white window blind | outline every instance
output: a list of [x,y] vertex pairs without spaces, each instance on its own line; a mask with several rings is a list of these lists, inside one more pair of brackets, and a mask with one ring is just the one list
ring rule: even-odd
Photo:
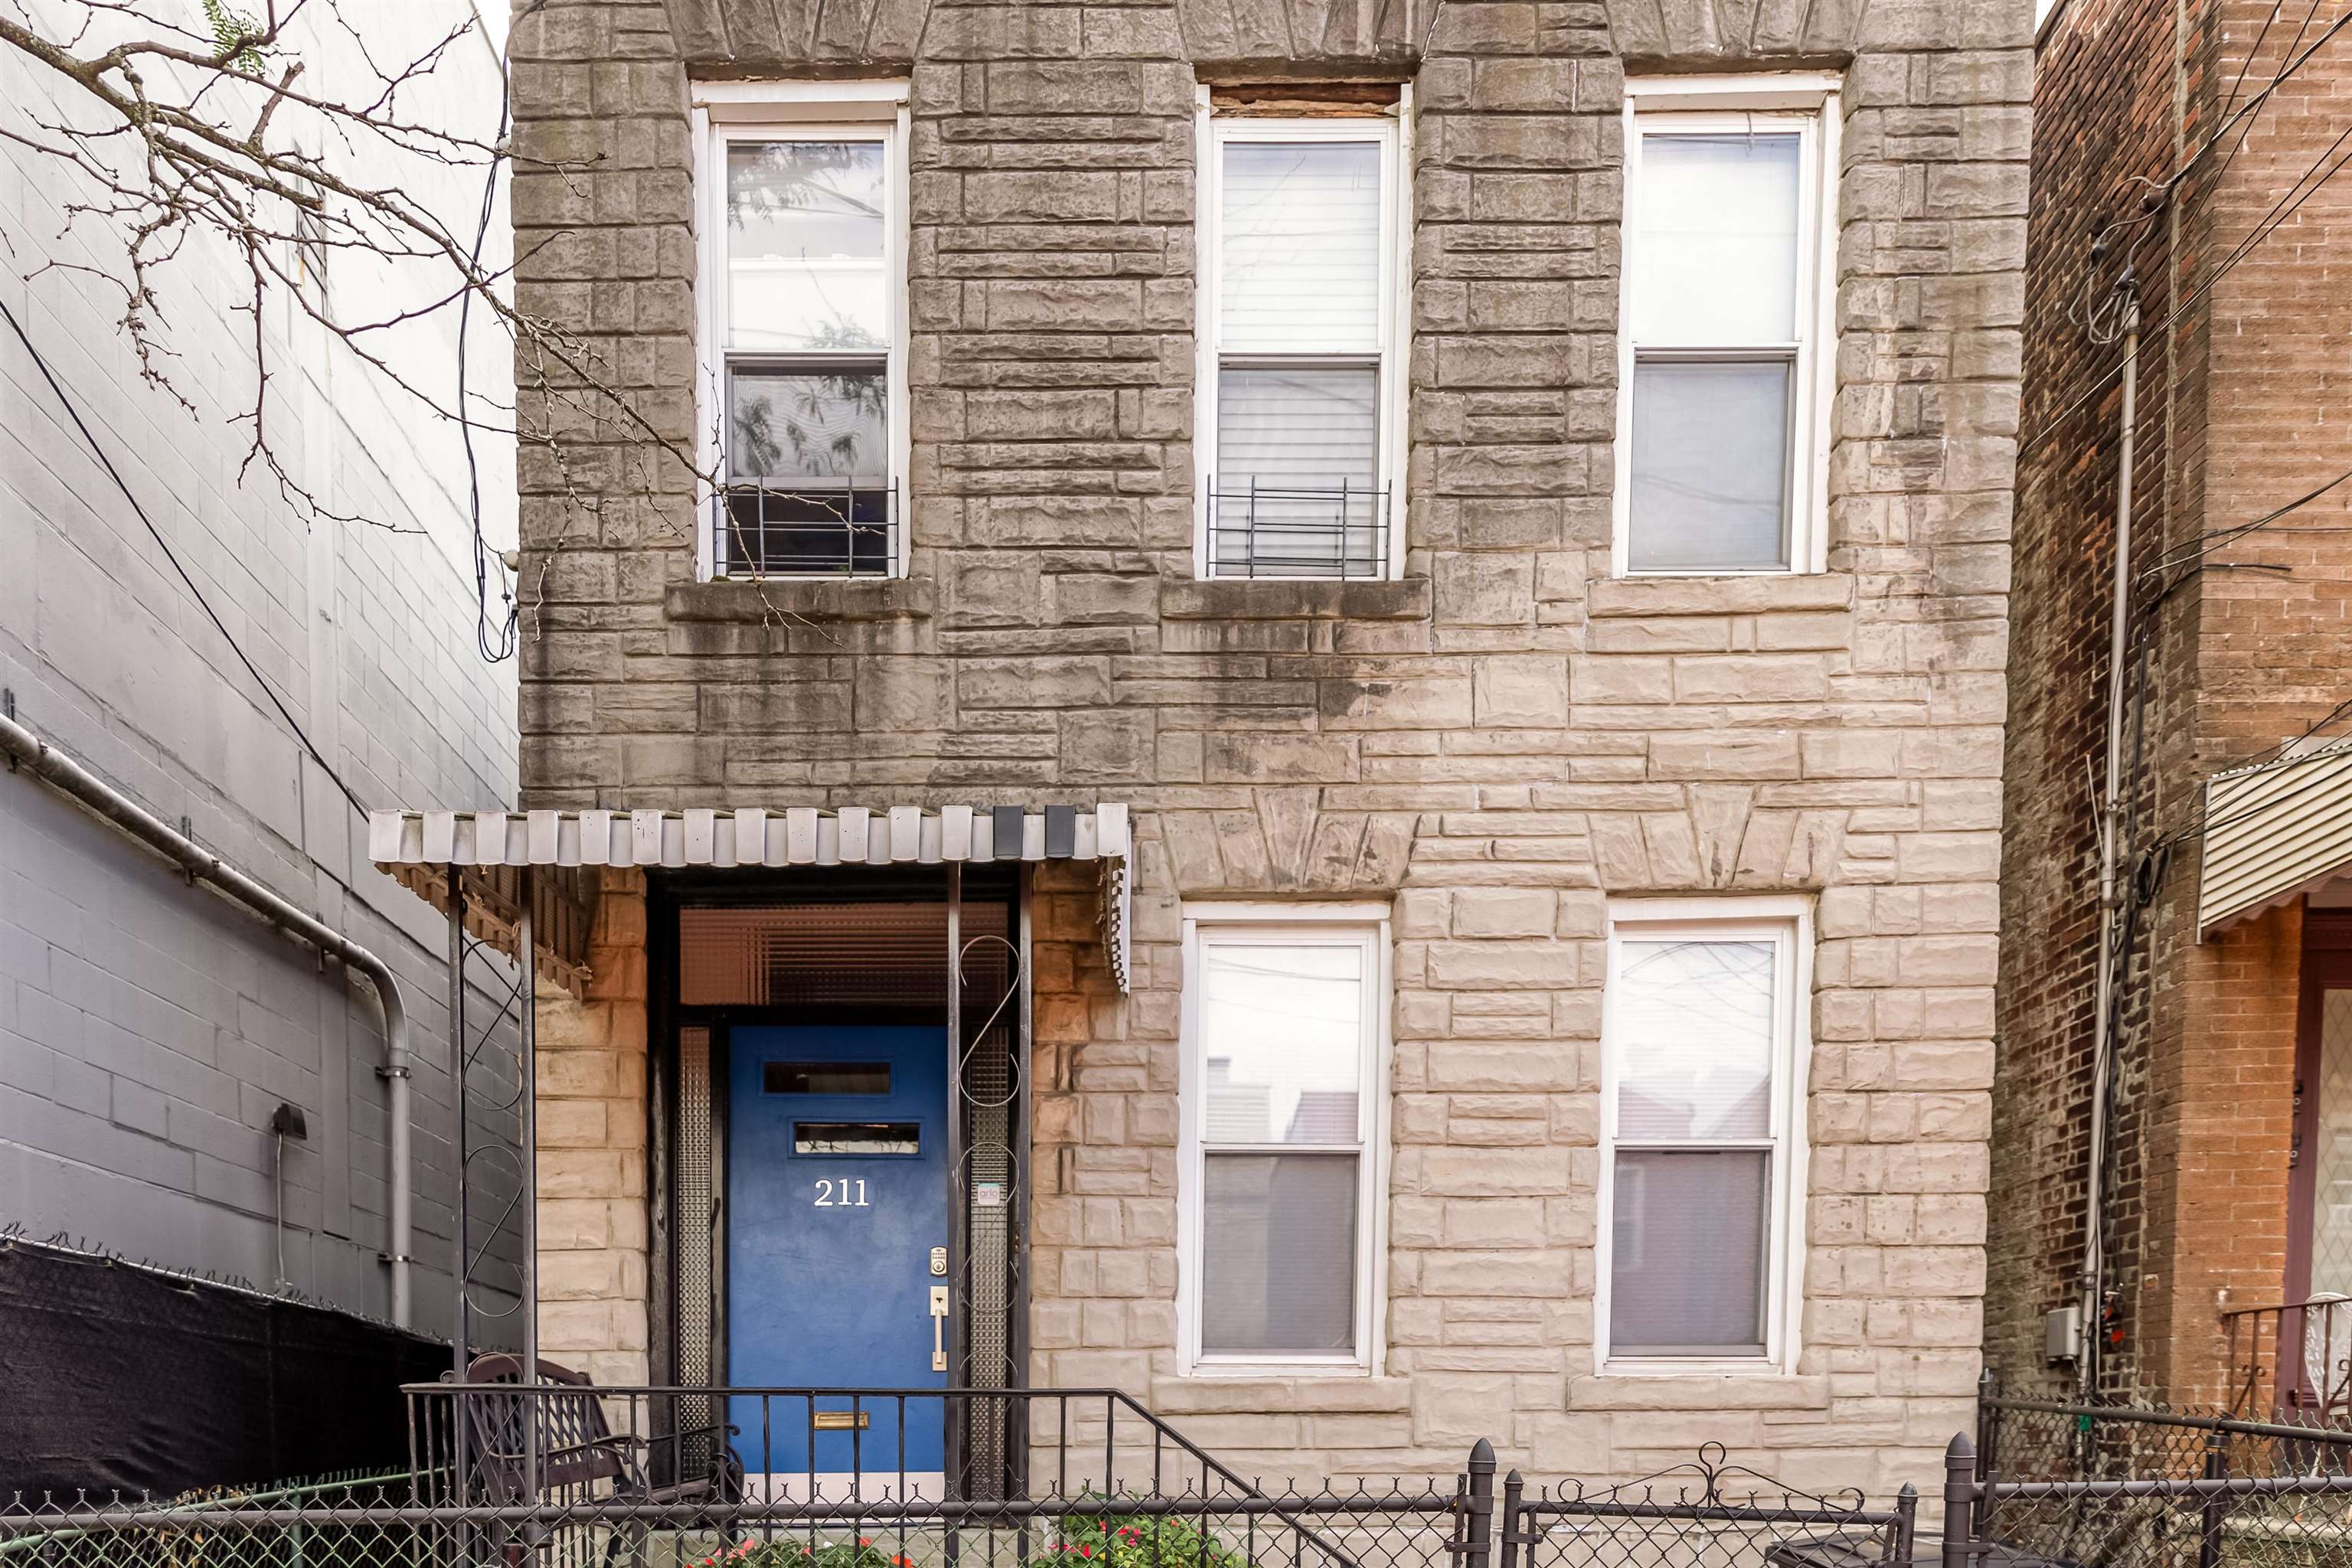
[[1213,194],[1204,204],[1204,289],[1203,567],[1209,575],[1339,577],[1381,575],[1387,569],[1393,376],[1394,121],[1384,117],[1343,121],[1214,120],[1203,153]]
[[1185,1032],[1186,1120],[1185,1270],[1189,1345],[1193,1362],[1364,1363],[1368,1353],[1379,1069],[1375,1054],[1385,1010],[1383,940],[1376,924],[1218,920],[1189,919]]
[[1618,568],[1622,573],[1810,570],[1822,504],[1815,423],[1825,412],[1818,385],[1826,331],[1819,279],[1826,260],[1823,110],[1713,107],[1703,87],[1654,100],[1630,83],[1618,469]]
[[1787,1265],[1791,1080],[1794,1075],[1796,922],[1791,919],[1612,919],[1604,1033],[1607,1080],[1603,1136],[1609,1193],[1605,1342],[1607,1362],[1764,1361],[1778,1355],[1780,1280]]

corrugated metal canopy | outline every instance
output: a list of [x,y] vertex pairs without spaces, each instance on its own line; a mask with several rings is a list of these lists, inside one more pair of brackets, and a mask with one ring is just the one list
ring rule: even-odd
[[430,899],[419,875],[437,877],[448,867],[744,868],[1071,860],[1097,862],[1101,870],[1104,941],[1114,977],[1122,992],[1129,988],[1129,819],[1124,804],[1098,803],[1091,806],[807,807],[489,812],[381,810],[370,813],[369,856],[378,866]]
[[2214,776],[2206,786],[2199,906],[2199,930],[2204,938],[2352,872],[2352,741]]

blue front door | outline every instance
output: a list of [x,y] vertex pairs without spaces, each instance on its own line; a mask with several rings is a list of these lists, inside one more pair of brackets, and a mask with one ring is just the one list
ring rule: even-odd
[[[931,1273],[932,1250],[948,1247],[945,1030],[896,1026],[741,1026],[731,1031],[727,1182],[728,1383],[749,1388],[934,1388],[947,1384],[933,1353],[944,1323],[934,1323],[932,1293],[949,1281]],[[890,1399],[804,1399],[738,1396],[730,1402],[736,1450],[750,1475],[818,1477],[831,1491],[847,1474],[925,1476],[943,1468],[941,1402]]]

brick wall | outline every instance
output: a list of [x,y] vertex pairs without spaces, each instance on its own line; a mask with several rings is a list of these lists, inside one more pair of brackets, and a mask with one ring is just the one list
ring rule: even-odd
[[[913,82],[913,574],[907,584],[694,584],[684,486],[655,506],[620,482],[593,517],[550,471],[525,465],[526,578],[548,584],[525,659],[525,793],[536,806],[1113,797],[1137,807],[1136,989],[1110,990],[1084,891],[1043,874],[1035,1004],[1035,1380],[1129,1386],[1265,1473],[1450,1468],[1476,1436],[1544,1471],[1654,1468],[1707,1438],[1817,1485],[1915,1480],[1969,1415],[1979,1339],[1989,1121],[2011,470],[2022,292],[2027,20],[2022,4],[1759,6],[1727,37],[1709,6],[1466,0],[1418,7],[884,4],[868,11],[682,1],[551,5],[517,26],[523,151],[600,161],[517,181],[525,304],[609,337],[655,416],[689,437],[693,244],[685,114],[688,76],[910,75]],[[1848,58],[1839,257],[1839,380],[1826,575],[1612,581],[1608,569],[1622,78],[1628,64],[1749,68]],[[1193,82],[1270,73],[1410,75],[1418,110],[1408,570],[1399,584],[1199,584],[1192,580]],[[1397,934],[1387,1363],[1370,1380],[1192,1380],[1173,1375],[1178,900],[1207,894],[1393,896]],[[1591,1374],[1601,910],[1609,894],[1737,891],[1818,894],[1803,1351],[1793,1376],[1633,1380]],[[577,448],[575,473],[625,474],[626,454]]]
[[[2021,457],[2007,795],[2013,831],[2004,862],[2001,1073],[1997,1089],[1989,1358],[2011,1392],[2063,1381],[2041,1366],[2039,1313],[2073,1298],[2081,1239],[2096,847],[2085,780],[2103,754],[2116,405],[2112,382],[2063,421],[2057,416],[2117,360],[2118,349],[2090,342],[2078,303],[2132,261],[2144,318],[2136,470],[2135,559],[2168,567],[2139,581],[2137,612],[2147,617],[2144,761],[2133,789],[2136,852],[2192,826],[2202,778],[2306,728],[2342,695],[2341,578],[2350,563],[2334,499],[2193,564],[2199,534],[2253,518],[2344,470],[2352,444],[2327,433],[2326,333],[2345,324],[2320,247],[2345,209],[2327,188],[2200,296],[2200,286],[2335,137],[2345,68],[2324,51],[2273,98],[2235,153],[2235,131],[2170,205],[2145,210],[2133,176],[2162,179],[2222,122],[2222,97],[2244,76],[2236,103],[2263,86],[2294,43],[2257,5],[2174,7],[2088,0],[2068,5],[2042,50],[2028,298],[2026,431],[2053,430]],[[2198,859],[2193,835],[2175,847],[2139,919],[2118,1068],[2109,1265],[2123,1316],[2103,1383],[2189,1403],[2221,1396],[2224,1357],[2218,1308],[2275,1300],[2283,1285],[2300,918],[2290,909],[2201,944],[2192,923]],[[2095,234],[2142,211],[2101,258],[2088,254]]]

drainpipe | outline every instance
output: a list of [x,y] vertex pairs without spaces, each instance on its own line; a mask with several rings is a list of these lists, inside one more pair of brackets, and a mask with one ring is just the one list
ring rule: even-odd
[[2086,1201],[2076,1364],[2077,1391],[2086,1402],[2095,1390],[2103,1277],[2105,1169],[2108,1134],[2106,1088],[2116,1047],[2116,994],[2119,981],[2117,874],[2124,822],[2122,780],[2132,543],[2132,506],[2139,313],[2132,278],[2127,271],[2120,286],[2126,290],[2115,516],[2115,553],[2104,800],[2100,826],[2099,927],[2095,991],[2095,1030],[2086,1167]]
[[410,1320],[411,1164],[411,1076],[407,1021],[402,996],[391,970],[382,960],[173,827],[22,725],[9,713],[0,713],[0,749],[8,754],[12,773],[21,766],[175,863],[194,881],[202,881],[286,933],[334,958],[369,981],[381,1009],[386,1043],[382,1075],[389,1081],[390,1176],[388,1261],[391,1267],[391,1321],[404,1328]]

